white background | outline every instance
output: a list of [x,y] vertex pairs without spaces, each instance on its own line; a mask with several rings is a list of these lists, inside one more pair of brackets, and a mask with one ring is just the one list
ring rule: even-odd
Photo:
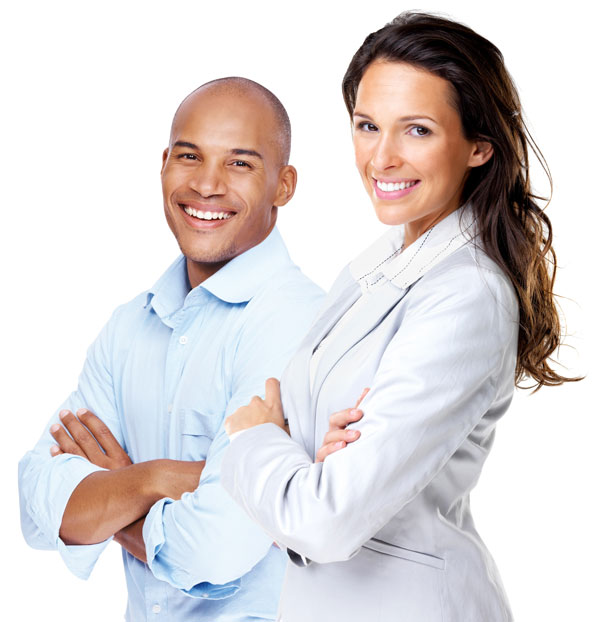
[[[297,195],[280,213],[280,227],[295,261],[325,289],[340,268],[381,231],[353,166],[349,126],[339,87],[348,61],[365,36],[408,7],[400,2],[209,2],[179,0],[175,2],[20,2],[0,14],[0,51],[3,64],[1,130],[2,222],[0,246],[2,273],[2,389],[4,432],[1,469],[5,493],[2,526],[3,610],[14,620],[122,620],[126,600],[118,546],[111,544],[87,583],[70,576],[56,553],[33,551],[23,542],[18,523],[16,461],[40,436],[52,411],[73,388],[87,347],[115,306],[150,286],[179,251],[163,219],[159,177],[161,153],[167,143],[170,119],[179,101],[199,84],[217,77],[242,74],[274,90],[289,110],[293,128],[292,161],[300,171]],[[544,389],[533,397],[521,391],[499,427],[495,446],[473,498],[475,522],[498,562],[517,621],[598,620],[598,463],[599,409],[594,398],[598,382],[597,337],[598,122],[596,22],[589,8],[574,1],[555,10],[549,3],[454,1],[421,7],[450,13],[497,43],[518,86],[532,130],[551,167],[556,189],[548,212],[553,221],[560,268],[556,288],[567,317],[570,349],[562,348],[561,361],[589,378],[575,385]],[[537,169],[533,175],[540,193],[548,190]]]

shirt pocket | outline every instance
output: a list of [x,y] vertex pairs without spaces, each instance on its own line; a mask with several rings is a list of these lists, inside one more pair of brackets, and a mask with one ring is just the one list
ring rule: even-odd
[[205,460],[209,449],[218,429],[220,421],[219,417],[201,412],[196,409],[180,409],[181,448],[180,459],[186,461],[196,461]]

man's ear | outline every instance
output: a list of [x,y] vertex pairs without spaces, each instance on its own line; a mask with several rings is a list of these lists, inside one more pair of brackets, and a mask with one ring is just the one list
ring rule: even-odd
[[287,165],[282,167],[279,173],[278,186],[276,195],[274,200],[273,205],[278,207],[286,204],[294,196],[297,180],[297,170],[291,165]]
[[165,148],[162,155],[162,163],[160,172],[161,176],[163,172],[165,167],[169,152],[169,148]]
[[487,141],[476,141],[473,143],[474,147],[471,156],[469,160],[469,166],[474,168],[482,165],[486,163],[492,156],[494,151],[491,143]]

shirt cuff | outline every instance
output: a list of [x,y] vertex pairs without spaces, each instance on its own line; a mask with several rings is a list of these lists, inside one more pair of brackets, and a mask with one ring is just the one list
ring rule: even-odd
[[48,512],[43,512],[43,507],[35,503],[33,509],[34,519],[37,524],[42,525],[42,529],[51,532],[57,549],[69,570],[78,577],[82,579],[87,579],[91,573],[100,554],[112,538],[106,540],[100,543],[89,545],[66,545],[59,536],[60,527],[66,506],[72,494],[81,481],[94,472],[106,470],[91,463],[82,457],[71,455],[53,457],[52,460],[62,460],[60,472],[56,472],[57,477],[52,484],[48,482],[52,495],[52,502]]
[[166,536],[163,521],[163,512],[165,507],[175,501],[169,498],[163,498],[155,503],[151,508],[146,517],[143,528],[143,535],[146,551],[147,563],[151,571],[156,578],[166,582],[192,597],[210,600],[218,600],[230,597],[240,590],[242,580],[238,579],[224,584],[213,584],[209,582],[201,582],[191,586],[189,575],[184,569],[178,568],[161,558],[160,553],[166,543]]

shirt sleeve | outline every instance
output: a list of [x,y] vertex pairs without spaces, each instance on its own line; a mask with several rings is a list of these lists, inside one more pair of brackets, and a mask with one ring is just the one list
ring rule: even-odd
[[[229,441],[222,424],[209,450],[198,488],[194,492],[184,494],[180,500],[162,499],[152,507],[146,518],[143,531],[148,565],[156,578],[163,580],[193,596],[205,598],[222,598],[237,592],[241,583],[241,578],[266,556],[274,540],[254,523],[221,486],[221,462]],[[265,380],[270,376],[279,377],[313,319],[322,296],[315,288],[310,295],[287,297],[278,292],[276,304],[264,304],[253,312],[244,325],[235,356],[231,395],[224,416],[247,404],[254,395],[264,395]]]
[[63,403],[48,423],[44,432],[34,448],[25,454],[19,464],[19,484],[21,523],[23,534],[29,545],[35,548],[58,550],[69,569],[77,576],[84,579],[88,578],[100,554],[110,540],[91,545],[67,545],[58,537],[64,511],[70,496],[81,481],[93,472],[103,470],[81,457],[68,454],[51,457],[49,450],[55,442],[49,431],[51,425],[59,422],[58,413],[65,408],[74,412],[83,406],[96,414],[107,424],[118,441],[123,445],[123,439],[115,402],[110,361],[110,348],[112,328],[109,321],[88,350],[86,360],[80,376],[77,389]]
[[360,439],[316,464],[303,447],[272,424],[258,425],[232,441],[223,459],[222,484],[271,537],[299,554],[320,563],[348,560],[437,475],[500,395],[512,394],[518,326],[515,296],[509,283],[497,274],[483,281],[476,266],[471,273],[464,270],[445,271],[441,278],[420,285],[420,291],[414,293],[401,326],[385,350],[368,394],[360,406],[365,416],[353,427],[361,431]]

